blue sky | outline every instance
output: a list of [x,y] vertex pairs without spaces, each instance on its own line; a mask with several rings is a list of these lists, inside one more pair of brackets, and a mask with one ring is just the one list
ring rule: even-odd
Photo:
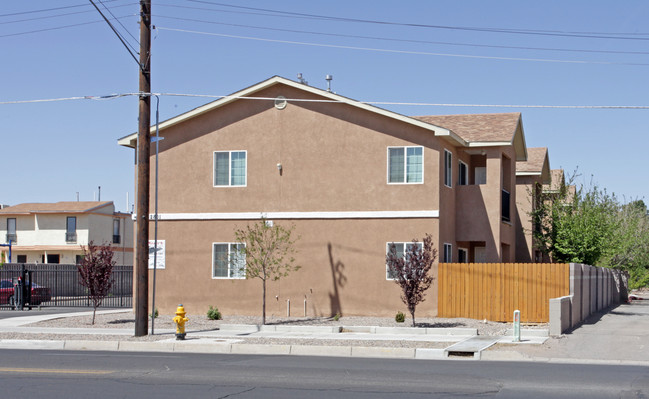
[[[293,79],[301,72],[311,86],[326,88],[325,74],[333,75],[332,90],[355,100],[405,103],[496,105],[647,106],[649,82],[649,1],[546,1],[542,2],[462,0],[434,1],[303,1],[153,0],[152,91],[159,93],[226,95],[275,75]],[[108,100],[81,100],[12,104],[6,102],[138,92],[138,65],[89,2],[81,0],[29,1],[4,3],[0,15],[1,76],[0,121],[3,168],[0,203],[47,202],[95,198],[101,185],[101,200],[113,200],[120,211],[128,210],[126,197],[134,199],[133,150],[117,146],[117,139],[137,130],[137,97]],[[548,146],[551,167],[579,172],[578,184],[593,181],[624,199],[649,198],[649,175],[646,168],[649,109],[609,109],[433,106],[429,105],[382,105],[387,109],[407,115],[521,112],[528,147]],[[104,4],[123,25],[112,22],[136,50],[139,36],[137,0],[94,0],[109,18]],[[203,97],[161,96],[160,120],[167,119],[209,101]]]

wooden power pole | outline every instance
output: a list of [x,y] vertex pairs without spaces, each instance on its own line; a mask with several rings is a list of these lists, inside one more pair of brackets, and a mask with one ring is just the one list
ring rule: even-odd
[[139,84],[139,112],[137,158],[137,182],[136,233],[135,276],[136,281],[135,288],[135,336],[144,336],[148,334],[148,296],[149,220],[150,170],[150,99],[151,85],[150,76],[151,16],[151,0],[140,0],[140,48],[139,61],[140,65]]

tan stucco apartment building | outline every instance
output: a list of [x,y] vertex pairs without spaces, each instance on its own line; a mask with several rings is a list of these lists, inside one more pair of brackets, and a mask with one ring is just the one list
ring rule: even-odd
[[[397,285],[387,277],[385,259],[387,245],[394,242],[403,248],[407,243],[431,233],[441,262],[515,262],[518,216],[516,163],[529,160],[520,113],[408,117],[277,76],[160,123],[159,130],[165,140],[159,142],[158,239],[165,241],[165,267],[157,272],[156,307],[169,314],[181,302],[189,312],[204,313],[211,304],[227,314],[259,314],[261,306],[261,289],[259,280],[246,280],[222,260],[235,250],[234,230],[265,217],[274,223],[294,226],[299,237],[297,262],[303,269],[270,285],[268,314],[286,315],[290,300],[292,316],[303,316],[305,307],[308,316],[341,314],[394,316],[397,310],[404,310]],[[421,316],[436,316],[437,288],[433,287],[417,312]],[[136,133],[118,140],[120,145],[136,148]]]
[[[115,211],[113,201],[77,201],[75,202],[38,203],[25,203],[7,207],[0,210],[0,238],[6,243],[12,242],[12,263],[35,263],[74,264],[79,262],[83,255],[83,249],[91,240],[95,245],[108,244],[113,248],[116,265],[133,265],[133,222],[130,214]],[[8,253],[8,246],[1,249]]]

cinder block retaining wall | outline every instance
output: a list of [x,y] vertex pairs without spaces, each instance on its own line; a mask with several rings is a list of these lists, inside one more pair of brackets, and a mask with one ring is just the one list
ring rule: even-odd
[[570,266],[570,295],[549,300],[550,324],[550,335],[561,335],[564,331],[577,326],[591,314],[626,301],[628,297],[628,274],[623,271],[573,263]]

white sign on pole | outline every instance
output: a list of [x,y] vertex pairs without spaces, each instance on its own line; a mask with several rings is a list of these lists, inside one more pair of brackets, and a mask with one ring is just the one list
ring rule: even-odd
[[[165,240],[157,240],[156,269],[165,269]],[[154,266],[154,262],[155,242],[154,240],[149,240],[149,251],[148,268],[153,270]]]

